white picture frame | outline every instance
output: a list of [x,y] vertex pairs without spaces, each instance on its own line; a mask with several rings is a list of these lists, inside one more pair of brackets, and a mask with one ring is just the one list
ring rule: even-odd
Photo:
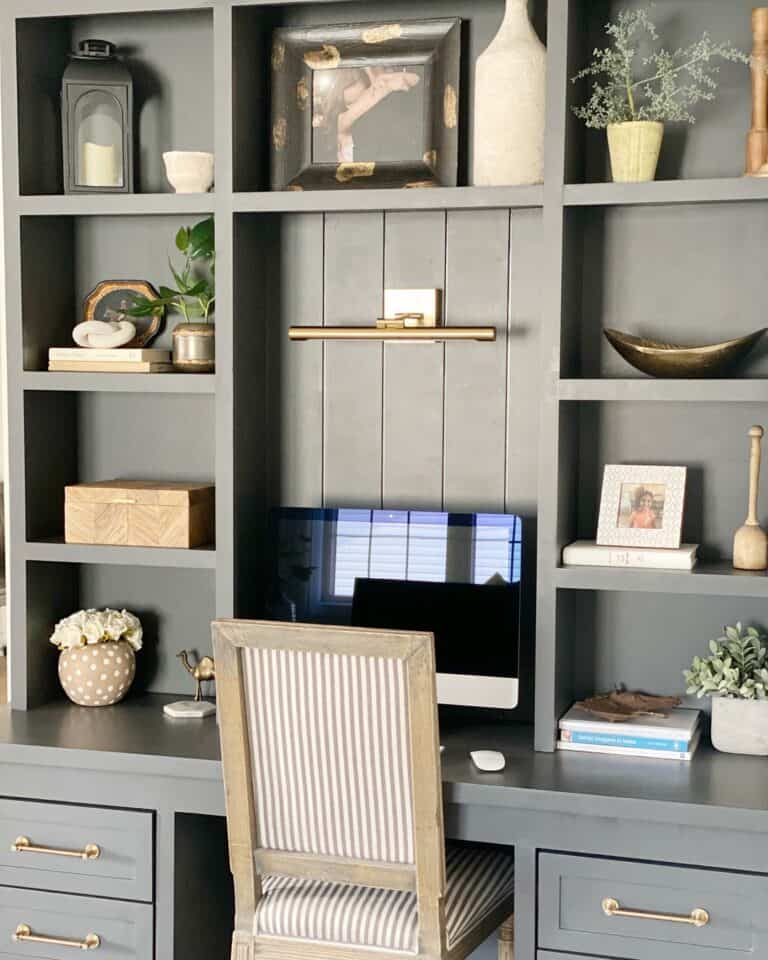
[[597,544],[607,546],[678,549],[681,545],[687,471],[684,466],[606,465],[604,471],[597,536]]

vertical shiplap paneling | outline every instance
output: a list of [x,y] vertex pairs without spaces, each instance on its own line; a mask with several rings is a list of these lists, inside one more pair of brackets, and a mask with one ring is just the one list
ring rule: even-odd
[[323,346],[320,342],[292,343],[288,342],[288,327],[292,325],[313,326],[323,323],[323,275],[324,219],[322,213],[283,217],[281,238],[280,315],[280,341],[281,371],[275,388],[280,395],[281,477],[280,503],[291,506],[316,507],[322,504],[323,450]]
[[536,513],[538,475],[537,466],[541,372],[539,337],[541,317],[542,237],[542,216],[539,210],[512,210],[510,241],[510,307],[508,332],[507,437],[507,469],[506,506],[510,511],[527,514]]
[[[439,344],[387,344],[384,349],[384,384],[383,507],[405,506],[440,510],[442,505],[444,345]],[[387,213],[385,221],[385,288],[435,288],[443,291],[445,279],[445,212]]]
[[[341,343],[325,344],[324,399],[324,505],[375,506],[382,504],[382,401],[383,345],[374,343]],[[383,309],[383,213],[355,213],[351,214],[327,214],[325,226],[325,325],[372,325]]]
[[500,401],[507,391],[507,344],[510,212],[506,210],[450,211],[447,216],[446,320],[449,325],[495,325],[498,339],[495,343],[460,342],[446,345],[445,396],[445,438],[444,501],[446,510],[475,510],[502,511],[505,503],[506,469],[506,404]]

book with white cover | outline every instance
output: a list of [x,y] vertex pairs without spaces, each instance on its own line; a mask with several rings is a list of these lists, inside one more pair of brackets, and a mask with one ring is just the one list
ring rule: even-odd
[[54,348],[49,348],[49,361],[88,362],[98,363],[119,362],[142,362],[163,363],[170,362],[171,356],[170,351],[161,349],[130,348],[126,347],[113,349],[65,348]]
[[561,719],[559,723],[560,730],[608,735],[661,740],[675,740],[689,742],[693,737],[700,723],[701,711],[696,709],[674,708],[663,717],[635,717],[619,722],[600,720],[575,704]]
[[171,363],[162,363],[137,361],[117,362],[49,361],[48,370],[52,372],[116,373],[162,373],[173,372],[174,368]]
[[590,566],[682,570],[692,570],[697,562],[698,544],[684,544],[678,549],[647,548],[600,546],[593,541],[577,541],[563,548],[563,565],[568,566]]
[[701,731],[697,730],[686,751],[676,751],[629,748],[575,743],[559,740],[556,745],[558,750],[570,752],[593,753],[614,756],[619,756],[646,759],[656,759],[686,761],[690,761],[699,745]]

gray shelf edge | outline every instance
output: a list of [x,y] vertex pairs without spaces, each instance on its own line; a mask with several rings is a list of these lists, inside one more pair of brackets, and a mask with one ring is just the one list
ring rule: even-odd
[[433,210],[539,208],[543,206],[544,193],[542,185],[516,187],[469,187],[417,189],[338,190],[330,190],[295,192],[289,191],[238,193],[233,194],[233,208],[235,213],[284,213]]
[[[216,0],[156,0],[141,0],[140,4],[133,3],[129,0],[52,0],[48,0],[42,5],[34,0],[25,3],[21,0],[9,4],[8,14],[18,19],[49,17],[52,15],[65,16],[98,15],[105,14],[161,13],[173,13],[185,10],[208,10],[213,11]],[[259,2],[271,2],[271,0],[259,0]]]
[[560,401],[651,402],[688,402],[715,403],[768,402],[768,379],[691,380],[607,379],[561,379],[557,385],[557,396]]
[[135,194],[114,196],[92,195],[53,195],[19,196],[13,199],[12,205],[18,216],[143,216],[166,215],[211,215],[215,209],[215,195],[210,194]]
[[734,177],[718,179],[654,181],[647,183],[606,183],[568,184],[564,186],[563,194],[565,206],[599,206],[700,203],[768,201],[768,180],[761,178]]
[[22,387],[26,391],[105,392],[133,392],[163,394],[215,394],[216,379],[214,374],[186,374],[182,373],[152,374],[125,374],[27,371],[22,374]]
[[186,549],[176,549],[69,544],[58,540],[49,541],[26,541],[24,548],[24,554],[27,561],[66,563],[104,564],[109,565],[161,567],[179,569],[216,569],[217,556],[215,548]]
[[717,565],[703,565],[691,571],[622,569],[597,567],[557,567],[555,573],[555,585],[557,589],[656,593],[668,595],[699,595],[763,599],[768,598],[768,575],[734,571],[725,564]]

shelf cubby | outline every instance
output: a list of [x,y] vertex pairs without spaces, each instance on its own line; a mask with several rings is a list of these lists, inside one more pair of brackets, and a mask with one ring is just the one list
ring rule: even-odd
[[[567,209],[565,222],[564,277],[565,288],[561,368],[563,378],[593,378],[648,379],[622,359],[604,339],[603,329],[611,328],[666,343],[693,345],[722,342],[750,333],[763,324],[755,306],[764,299],[764,268],[754,251],[768,244],[768,223],[763,205],[745,202],[692,204],[687,205],[586,207]],[[748,379],[768,377],[768,342],[761,343],[741,366],[738,374]]]
[[[95,37],[115,42],[133,76],[136,125],[135,190],[137,194],[156,194],[173,192],[165,177],[162,152],[181,149],[212,151],[214,142],[213,10],[199,7],[195,9],[170,9],[76,16],[29,17],[16,20],[19,152],[19,195],[62,195],[61,115],[59,93],[68,53],[82,40]],[[127,202],[128,198],[107,197],[106,203]],[[97,201],[97,197],[81,198],[85,203]]]
[[[744,172],[746,136],[750,126],[750,72],[745,65],[722,62],[718,80],[719,87],[715,102],[699,104],[695,109],[697,123],[667,124],[657,176],[660,181],[710,180],[720,178],[739,178]],[[611,179],[605,131],[589,130],[572,112],[572,107],[586,101],[590,88],[588,79],[571,84],[569,79],[590,62],[594,48],[608,45],[603,27],[623,9],[648,5],[642,0],[577,0],[572,9],[574,24],[567,68],[568,85],[565,92],[568,115],[566,131],[566,184],[600,184]],[[718,0],[659,0],[651,15],[667,50],[673,50],[694,43],[706,29],[716,41],[728,41],[748,54],[752,45],[750,23],[753,4],[750,0],[733,0],[725,5]],[[680,184],[669,188],[671,193],[689,188]]]
[[27,660],[33,706],[62,696],[56,680],[56,650],[48,643],[53,625],[60,619],[81,608],[127,608],[141,619],[144,630],[144,649],[137,654],[137,676],[132,695],[144,693],[190,694],[195,686],[175,657],[181,649],[208,653],[210,647],[209,625],[215,614],[215,578],[210,570],[165,569],[159,578],[156,569],[147,566],[105,564],[100,561],[63,563],[35,560],[27,562]]

